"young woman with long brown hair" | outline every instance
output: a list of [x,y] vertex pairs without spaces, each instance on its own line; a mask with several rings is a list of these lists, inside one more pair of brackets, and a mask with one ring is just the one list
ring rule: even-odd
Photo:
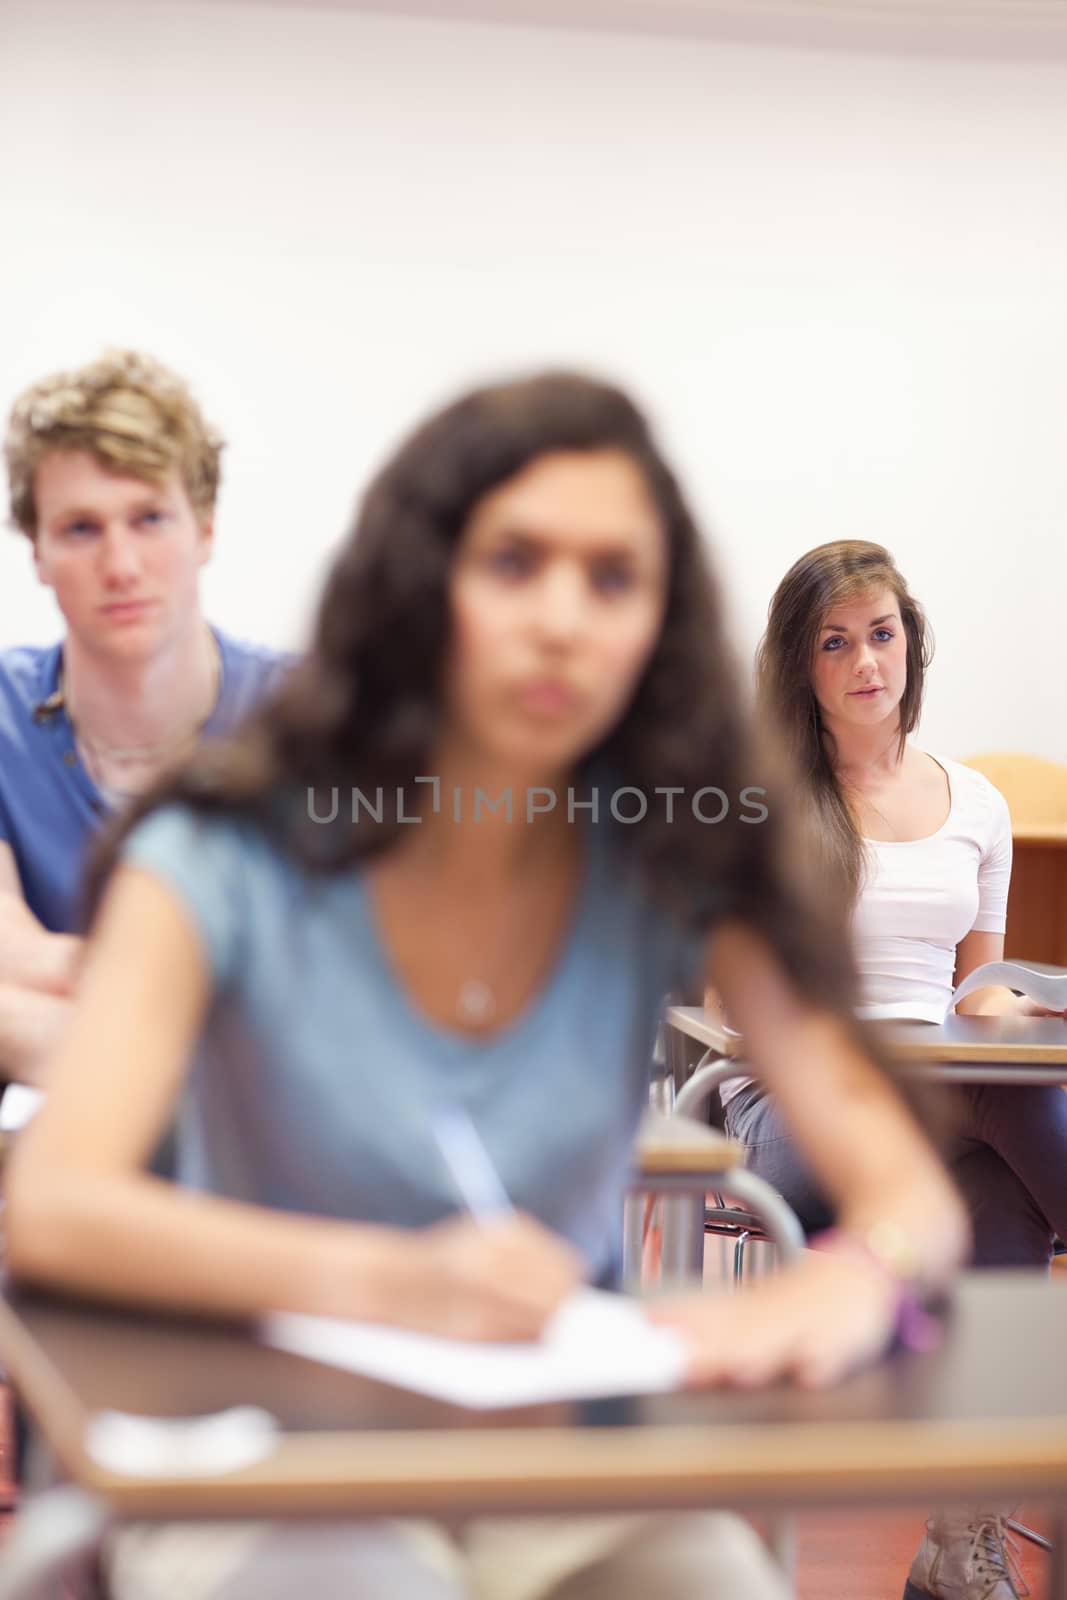
[[[931,645],[924,613],[886,549],[869,541],[838,541],[810,550],[793,565],[774,593],[757,662],[760,704],[785,736],[805,789],[808,844],[826,889],[849,908],[862,1011],[872,1017],[942,1020],[956,984],[985,962],[1002,959],[1011,856],[1010,824],[1004,799],[980,773],[908,741],[918,724]],[[1067,1238],[1067,1097],[1060,1088],[974,1084],[957,1091],[947,1155],[971,1213],[976,1264],[1048,1267],[1056,1235]],[[726,1128],[746,1145],[749,1165],[785,1195],[810,1233],[827,1226],[833,1204],[800,1151],[774,1096],[750,1080],[725,1086]],[[995,1512],[935,1521],[913,1570],[908,1600],[1011,1599],[1010,1579],[995,1568],[1006,1548],[1004,1529]],[[983,988],[960,1002],[960,1012],[1023,1015],[1038,1008],[1005,988]]]
[[[727,1303],[687,1295],[656,1313],[684,1330],[694,1381],[829,1380],[885,1349],[907,1279],[943,1284],[965,1248],[965,1221],[943,1173],[850,1019],[851,990],[834,932],[790,867],[779,809],[748,826],[740,792],[763,778],[696,527],[642,415],[622,392],[581,377],[555,375],[473,392],[426,422],[374,480],[327,584],[311,650],[277,699],[231,749],[203,755],[138,806],[114,843],[79,1009],[54,1063],[49,1101],[16,1156],[7,1186],[9,1259],[18,1277],[138,1303],[244,1315],[277,1308],[370,1318],[477,1339],[533,1336],[580,1279],[610,1280],[617,1262],[630,1146],[647,1093],[647,1063],[661,995],[697,967],[722,987],[801,1144],[839,1205],[837,1245]],[[258,1596],[269,1565],[283,1559],[292,1590],[327,1596],[505,1594],[484,1564],[503,1549],[512,1584],[536,1541],[540,1594],[775,1595],[780,1583],[732,1520],[704,1515],[512,1531],[467,1529],[459,1544],[440,1532],[435,1561],[402,1530],[337,1529],[309,1540],[266,1528],[241,1545],[201,1530],[201,1595]],[[426,1106],[447,1094],[475,1119],[519,1215],[486,1229],[463,1217],[431,1137]],[[145,1159],[175,1106],[180,1113],[177,1187],[149,1177]],[[145,1593],[154,1532],[119,1550],[116,1593]]]

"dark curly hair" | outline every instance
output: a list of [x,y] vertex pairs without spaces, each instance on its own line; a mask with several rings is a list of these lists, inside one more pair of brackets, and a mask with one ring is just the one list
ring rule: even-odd
[[[341,871],[391,846],[399,831],[395,809],[375,823],[311,825],[309,799],[321,790],[404,791],[423,773],[441,726],[443,667],[450,644],[448,582],[456,546],[478,500],[541,456],[555,452],[617,450],[642,472],[666,535],[669,568],[665,612],[658,641],[626,711],[598,749],[585,753],[576,778],[610,772],[616,787],[633,786],[647,796],[671,787],[689,797],[712,785],[731,799],[728,815],[718,824],[702,823],[684,801],[669,818],[654,811],[620,832],[620,864],[632,863],[648,888],[695,929],[730,914],[762,933],[792,978],[811,997],[845,1010],[852,997],[843,931],[824,915],[788,847],[788,785],[753,724],[724,630],[719,596],[696,523],[642,413],[620,389],[575,373],[550,373],[473,391],[430,417],[398,450],[372,481],[326,583],[309,652],[236,740],[203,746],[187,766],[142,797],[105,840],[92,879],[95,901],[125,835],[148,811],[175,799],[200,812],[227,812],[253,821],[312,873]],[[742,818],[736,799],[746,787],[766,788],[768,816],[758,825]]]

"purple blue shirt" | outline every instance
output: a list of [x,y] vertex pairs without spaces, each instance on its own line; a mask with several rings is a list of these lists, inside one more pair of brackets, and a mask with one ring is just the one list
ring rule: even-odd
[[[62,644],[45,647],[19,647],[0,652],[0,841],[12,848],[26,904],[50,932],[80,932],[80,889],[89,846],[112,808],[83,765],[76,744],[74,731],[59,694]],[[201,733],[206,738],[232,733],[274,685],[291,658],[275,650],[238,641],[215,629],[221,664],[221,680],[217,702]]]

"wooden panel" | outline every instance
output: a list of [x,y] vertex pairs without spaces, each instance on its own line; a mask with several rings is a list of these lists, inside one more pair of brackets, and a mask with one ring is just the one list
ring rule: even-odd
[[1004,752],[969,757],[965,764],[980,772],[1000,791],[1007,803],[1014,827],[1037,825],[1067,825],[1067,766],[1031,754]]
[[1013,868],[1009,895],[1005,951],[1008,959],[1037,961],[1067,966],[1067,829],[1062,839],[1049,837],[1049,831],[1019,829],[1015,834]]

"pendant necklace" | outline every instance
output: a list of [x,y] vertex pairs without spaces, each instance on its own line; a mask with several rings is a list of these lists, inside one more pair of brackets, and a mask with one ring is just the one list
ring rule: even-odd
[[[486,1026],[498,1011],[498,987],[509,960],[517,948],[517,939],[505,937],[509,924],[514,918],[514,898],[512,897],[505,908],[505,915],[497,926],[498,937],[487,947],[492,953],[492,959],[481,963],[481,974],[468,976],[460,982],[456,997],[456,1016],[466,1026]],[[528,919],[518,915],[517,922],[520,931],[526,928]],[[537,881],[543,882],[543,872],[538,872]]]
[[468,978],[461,983],[456,1003],[457,1014],[461,1021],[472,1024],[482,1024],[490,1020],[496,1009],[496,1001],[492,989],[484,979]]
[[87,772],[101,790],[122,799],[129,799],[140,791],[140,786],[131,789],[106,781],[104,774],[110,764],[119,768],[153,766],[153,774],[192,745],[215,709],[221,687],[222,665],[218,643],[212,633],[212,672],[210,690],[203,710],[192,724],[155,742],[133,746],[110,746],[79,726],[75,707],[65,671],[61,672],[59,691],[63,696],[79,755]]

